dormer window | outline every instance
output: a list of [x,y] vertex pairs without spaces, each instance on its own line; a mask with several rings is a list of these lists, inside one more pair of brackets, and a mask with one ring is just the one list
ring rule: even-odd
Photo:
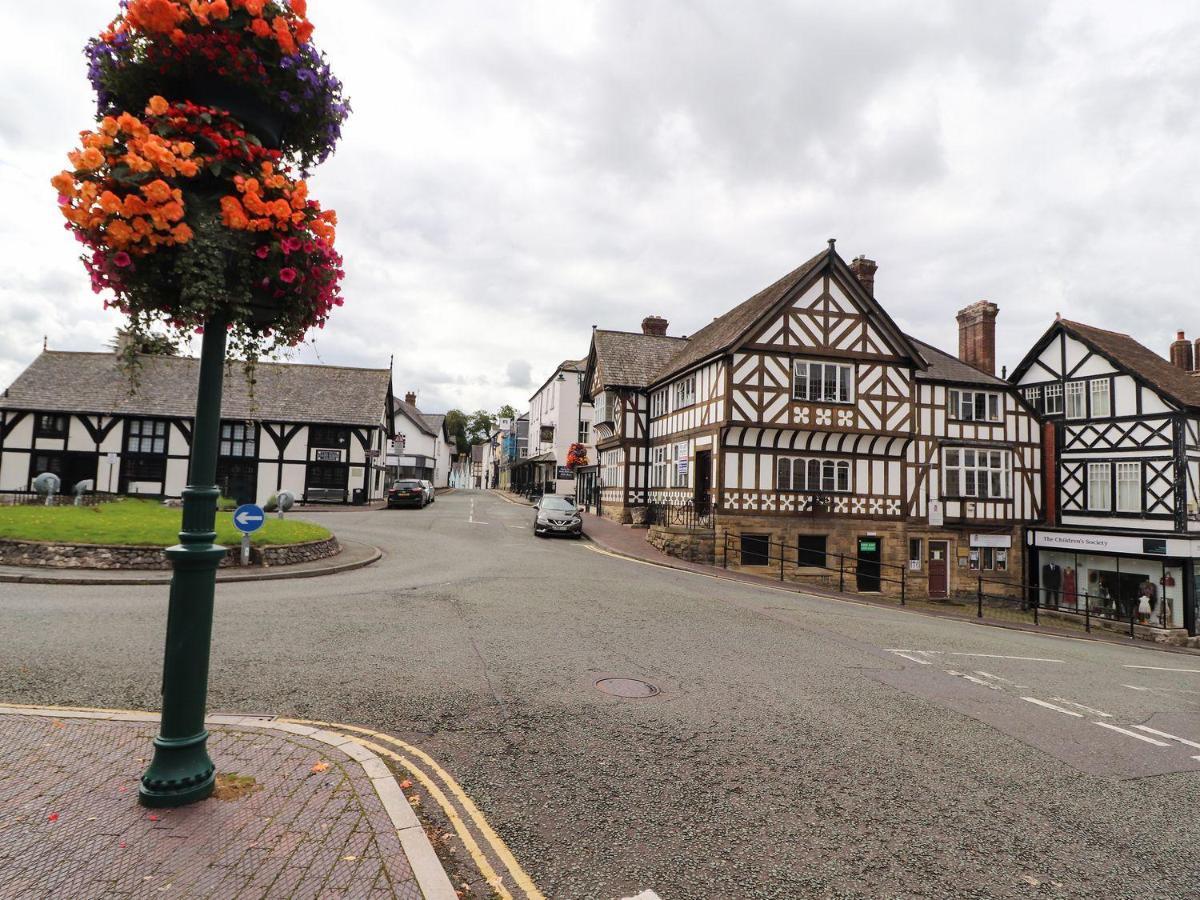
[[853,402],[852,375],[852,365],[846,364],[797,360],[794,365],[793,399],[815,402],[848,404]]

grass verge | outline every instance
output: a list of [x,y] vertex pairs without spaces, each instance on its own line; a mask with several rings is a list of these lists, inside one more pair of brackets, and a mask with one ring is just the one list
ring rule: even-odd
[[[57,506],[0,506],[0,539],[106,545],[170,546],[177,543],[182,521],[182,509],[163,506],[156,501],[126,499],[93,507]],[[332,533],[319,525],[294,519],[280,520],[268,517],[263,527],[250,536],[255,546],[292,544],[327,539]],[[231,512],[217,513],[217,543],[228,546],[240,543],[241,533],[234,529]]]

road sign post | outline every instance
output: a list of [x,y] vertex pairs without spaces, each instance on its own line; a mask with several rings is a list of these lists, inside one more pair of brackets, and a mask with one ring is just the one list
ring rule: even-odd
[[265,525],[266,513],[262,508],[254,504],[244,504],[236,509],[233,515],[233,521],[236,528],[242,533],[241,548],[241,566],[249,566],[250,558],[250,535]]

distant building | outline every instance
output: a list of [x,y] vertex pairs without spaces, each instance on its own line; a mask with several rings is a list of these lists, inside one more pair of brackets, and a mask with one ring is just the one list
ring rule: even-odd
[[[93,480],[98,491],[178,498],[187,483],[199,364],[193,357],[139,356],[135,391],[113,353],[43,351],[0,397],[0,492],[28,491],[35,476],[48,471],[59,475],[66,491],[80,481]],[[254,370],[253,393],[242,365],[234,361],[225,371],[217,481],[224,495],[237,500],[262,502],[282,489],[290,490],[301,500],[343,503],[381,498],[386,488],[384,450],[387,435],[393,433],[392,392],[390,370],[258,362]]]
[[581,386],[586,360],[566,360],[557,367],[554,372],[530,399],[530,410],[528,414],[528,445],[526,458],[513,466],[512,482],[515,487],[533,487],[549,493],[575,493],[574,474],[566,469],[567,455],[571,444],[578,442],[589,447],[589,456],[593,455],[592,444],[592,407],[590,401],[581,398]]
[[449,487],[452,450],[452,445],[443,414],[424,414],[416,406],[416,393],[408,392],[403,399],[393,399],[396,426],[395,439],[388,444],[388,467],[397,478],[413,478],[431,481],[437,487]]

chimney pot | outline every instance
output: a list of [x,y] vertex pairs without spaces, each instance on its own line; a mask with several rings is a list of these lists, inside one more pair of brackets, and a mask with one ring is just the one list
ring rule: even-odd
[[661,316],[653,315],[643,319],[642,323],[642,333],[648,335],[665,336],[670,322]]
[[851,262],[849,267],[856,277],[868,295],[874,296],[874,282],[878,266],[876,262],[860,254]]
[[1186,339],[1184,330],[1179,330],[1175,341],[1171,344],[1169,358],[1172,364],[1186,372],[1192,372],[1195,367],[1195,361],[1193,345]]
[[416,402],[416,393],[412,391],[408,391],[405,396],[405,402],[411,406],[415,406]]
[[981,300],[959,311],[956,318],[959,326],[959,358],[964,362],[990,375],[995,375],[995,322],[999,310],[995,303]]

